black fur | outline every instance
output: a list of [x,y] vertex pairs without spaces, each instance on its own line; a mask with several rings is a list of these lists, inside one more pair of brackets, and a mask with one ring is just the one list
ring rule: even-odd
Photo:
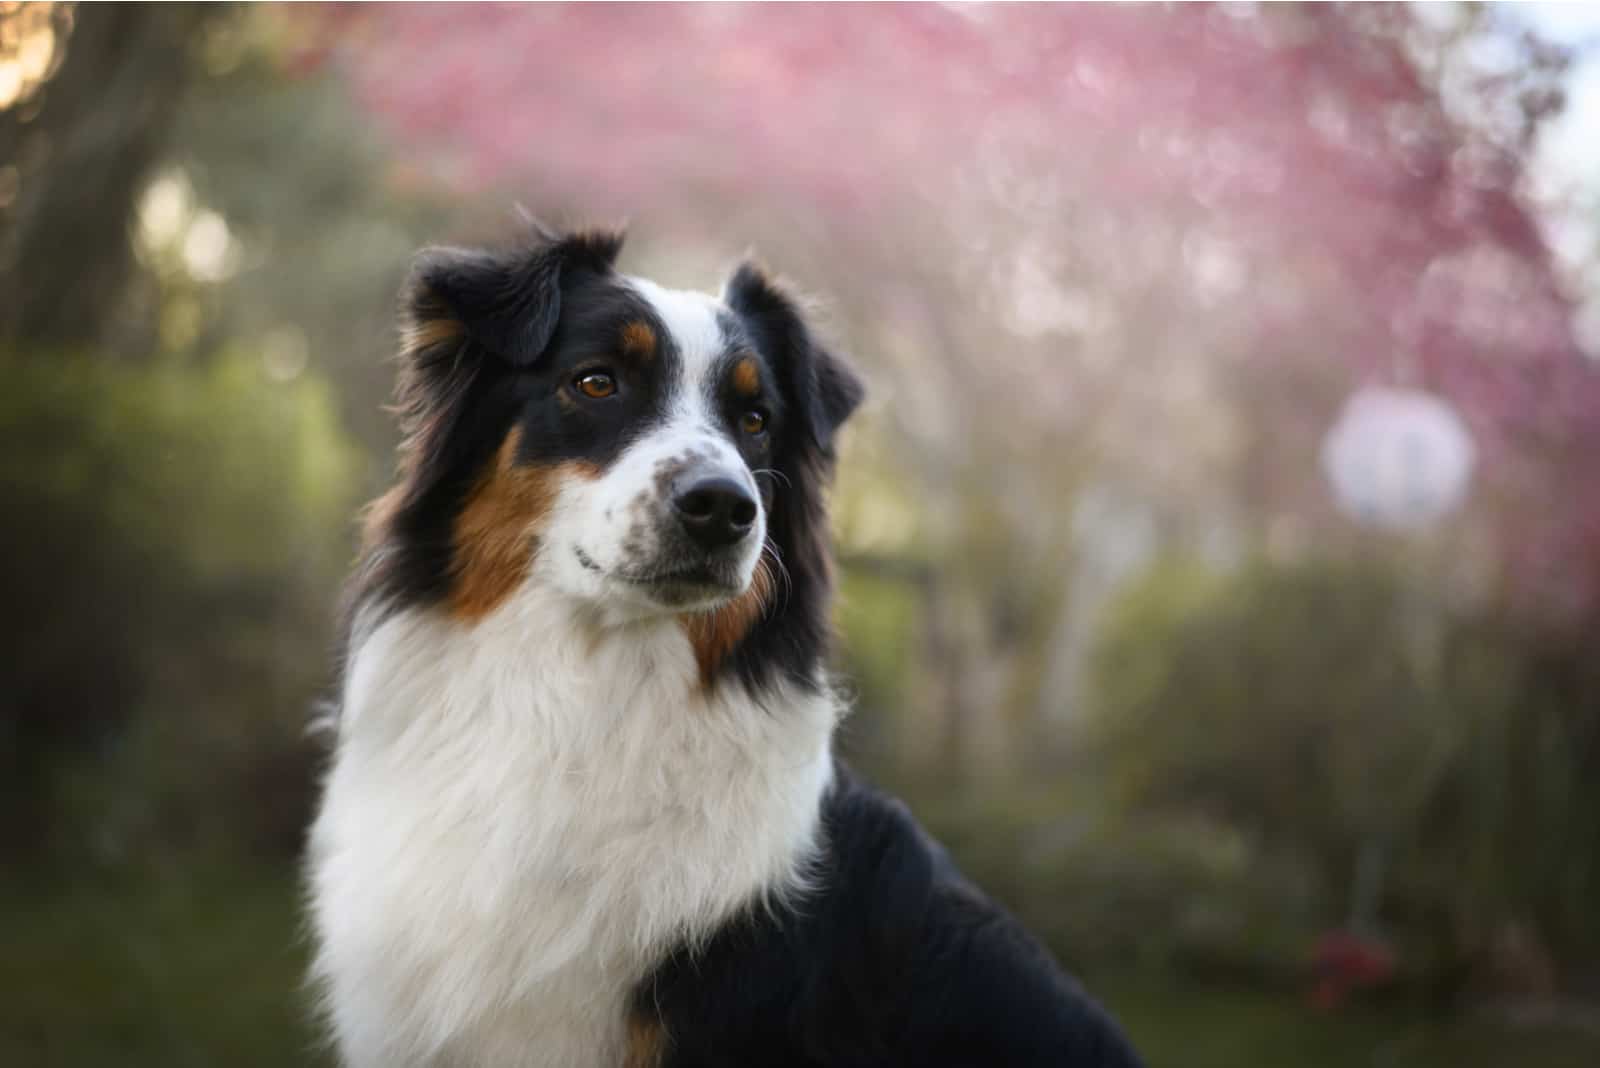
[[787,392],[796,399],[812,444],[831,460],[834,432],[862,402],[864,391],[861,381],[843,360],[822,346],[805,323],[793,297],[769,279],[757,265],[747,263],[739,266],[725,287],[725,299],[753,335],[759,348],[773,355],[782,374]]
[[[400,318],[403,335],[424,336],[430,325],[456,324],[460,331],[403,349],[396,403],[403,433],[398,485],[374,505],[364,555],[347,592],[347,611],[377,607],[367,624],[400,607],[439,601],[448,591],[453,551],[451,529],[473,486],[514,422],[523,430],[518,459],[550,462],[578,459],[602,463],[622,450],[629,432],[647,426],[666,401],[659,382],[670,379],[676,357],[649,304],[616,282],[612,267],[623,237],[601,231],[559,236],[537,228],[524,244],[498,251],[434,248],[419,254],[401,295]],[[559,407],[536,399],[550,396],[552,380],[570,374],[581,360],[610,352],[624,322],[651,321],[666,348],[628,406],[611,411],[611,420],[564,420]]]
[[426,313],[431,305],[441,305],[489,352],[520,368],[529,365],[545,352],[559,323],[564,288],[569,289],[580,277],[609,274],[622,245],[621,234],[595,231],[560,237],[537,228],[530,247],[499,253],[479,250],[435,249],[424,252],[417,261],[410,287],[413,308]]
[[780,473],[769,513],[769,535],[789,576],[774,601],[725,665],[754,690],[780,679],[807,690],[816,687],[829,640],[829,609],[833,582],[825,494],[835,466],[834,434],[862,400],[861,380],[843,360],[820,343],[805,323],[793,298],[754,265],[744,264],[733,273],[723,294],[746,337],[777,376],[790,410],[773,449],[772,466]]
[[636,991],[633,1011],[661,1024],[668,1038],[663,1068],[926,1068],[1008,1066],[1019,1068],[1136,1068],[1140,1060],[1110,1017],[1062,972],[1018,923],[964,879],[901,805],[842,773],[823,805],[825,836],[814,889],[789,906],[751,908],[697,953],[680,950]]

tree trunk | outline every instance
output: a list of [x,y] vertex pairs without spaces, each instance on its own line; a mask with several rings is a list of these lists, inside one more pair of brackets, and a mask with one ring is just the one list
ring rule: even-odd
[[128,227],[138,196],[161,152],[193,66],[190,46],[197,28],[215,15],[215,9],[186,5],[79,5],[59,69],[34,98],[0,111],[0,167],[16,167],[16,197],[0,217],[0,343],[38,348],[93,347],[107,344],[133,263]]

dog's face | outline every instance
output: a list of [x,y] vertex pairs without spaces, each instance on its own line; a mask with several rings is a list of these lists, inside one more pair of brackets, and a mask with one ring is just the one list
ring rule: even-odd
[[546,353],[528,373],[529,392],[513,424],[515,462],[563,474],[541,532],[540,574],[561,590],[619,611],[653,612],[711,608],[748,591],[764,550],[774,479],[767,477],[786,411],[773,368],[728,305],[704,295],[669,291],[642,280],[600,275],[572,287]]
[[[814,616],[824,609],[828,575],[821,494],[831,468],[833,432],[860,400],[860,384],[843,363],[815,341],[790,297],[752,266],[738,268],[719,297],[669,290],[614,270],[621,238],[610,234],[539,235],[524,248],[500,253],[434,249],[421,257],[406,294],[402,412],[409,431],[400,485],[376,506],[369,528],[369,566],[357,592],[395,601],[431,600],[467,624],[484,617],[530,581],[590,606],[601,623],[671,614],[683,618],[710,673],[765,627],[773,655],[796,645],[810,657],[823,629],[819,619],[777,619],[780,609]],[[747,656],[746,675],[764,672]]]

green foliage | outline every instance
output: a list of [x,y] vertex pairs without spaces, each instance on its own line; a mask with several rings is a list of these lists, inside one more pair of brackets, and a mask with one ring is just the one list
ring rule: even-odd
[[987,786],[980,798],[925,800],[916,809],[966,872],[1013,910],[1070,965],[1086,971],[1135,965],[1163,972],[1179,970],[1289,988],[1299,985],[1304,957],[1326,902],[1292,856],[1270,853],[1241,831],[1205,819],[1156,820],[1108,807],[1099,784],[1086,774],[1062,784],[1032,788]]
[[[317,380],[274,385],[245,354],[233,352],[199,368],[117,366],[72,357],[13,359],[2,364],[8,385],[0,399],[0,429],[8,446],[0,460],[0,485],[6,492],[32,494],[36,505],[74,520],[103,522],[134,549],[181,559],[197,585],[278,573],[293,564],[325,566],[326,544],[312,533],[344,521],[355,462],[334,420],[329,395]],[[48,440],[50,448],[28,444]]]
[[[1459,618],[1428,602],[1397,575],[1373,566],[1319,562],[1290,568],[1257,563],[1227,577],[1170,561],[1130,588],[1113,612],[1096,655],[1094,674],[1095,747],[1123,804],[1135,812],[1204,817],[1241,831],[1267,851],[1298,857],[1314,879],[1328,925],[1373,910],[1421,969],[1444,975],[1489,953],[1496,938],[1514,925],[1532,928],[1535,957],[1583,959],[1600,934],[1591,902],[1600,899],[1600,777],[1600,686],[1591,651],[1485,621]],[[1371,893],[1362,889],[1361,856],[1368,858]]]
[[846,722],[844,737],[852,759],[881,760],[908,729],[904,721],[916,704],[908,682],[916,666],[916,590],[903,584],[845,570],[841,578],[836,614],[843,677],[848,680],[855,714]]
[[1202,799],[1221,808],[1228,819],[1272,835],[1294,835],[1328,856],[1351,851],[1365,835],[1391,830],[1412,818],[1442,738],[1411,659],[1401,592],[1381,574],[1331,566],[1280,571],[1259,566],[1226,581],[1170,563],[1136,586],[1113,612],[1095,668],[1096,699],[1112,749],[1124,753],[1122,786],[1132,794],[1157,801]]
[[[232,791],[269,788],[252,776],[298,748],[311,696],[324,677],[331,640],[331,596],[348,555],[347,526],[359,462],[338,426],[328,392],[314,377],[287,384],[270,382],[249,354],[233,351],[199,367],[113,365],[70,356],[13,355],[0,362],[0,508],[17,520],[5,525],[0,591],[13,608],[0,725],[13,739],[10,787],[18,801],[6,846],[127,848],[140,825],[169,817],[177,801],[218,785]],[[218,811],[213,801],[181,816],[182,827],[195,831]]]

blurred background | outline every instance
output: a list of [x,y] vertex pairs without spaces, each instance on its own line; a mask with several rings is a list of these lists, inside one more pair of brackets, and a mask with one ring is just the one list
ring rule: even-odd
[[336,588],[354,553],[354,510],[391,476],[393,295],[419,244],[511,237],[520,207],[554,222],[632,220],[627,268],[681,286],[708,287],[748,247],[819,298],[831,333],[870,375],[873,399],[848,435],[834,509],[843,567],[839,669],[857,698],[841,744],[855,764],[907,797],[974,876],[1023,917],[1121,1017],[1154,1066],[1600,1064],[1600,8],[1585,5],[1319,7],[191,7],[0,3],[0,854],[0,1062],[10,1066],[323,1064],[305,1011],[295,869],[322,756],[304,726],[330,682]]

